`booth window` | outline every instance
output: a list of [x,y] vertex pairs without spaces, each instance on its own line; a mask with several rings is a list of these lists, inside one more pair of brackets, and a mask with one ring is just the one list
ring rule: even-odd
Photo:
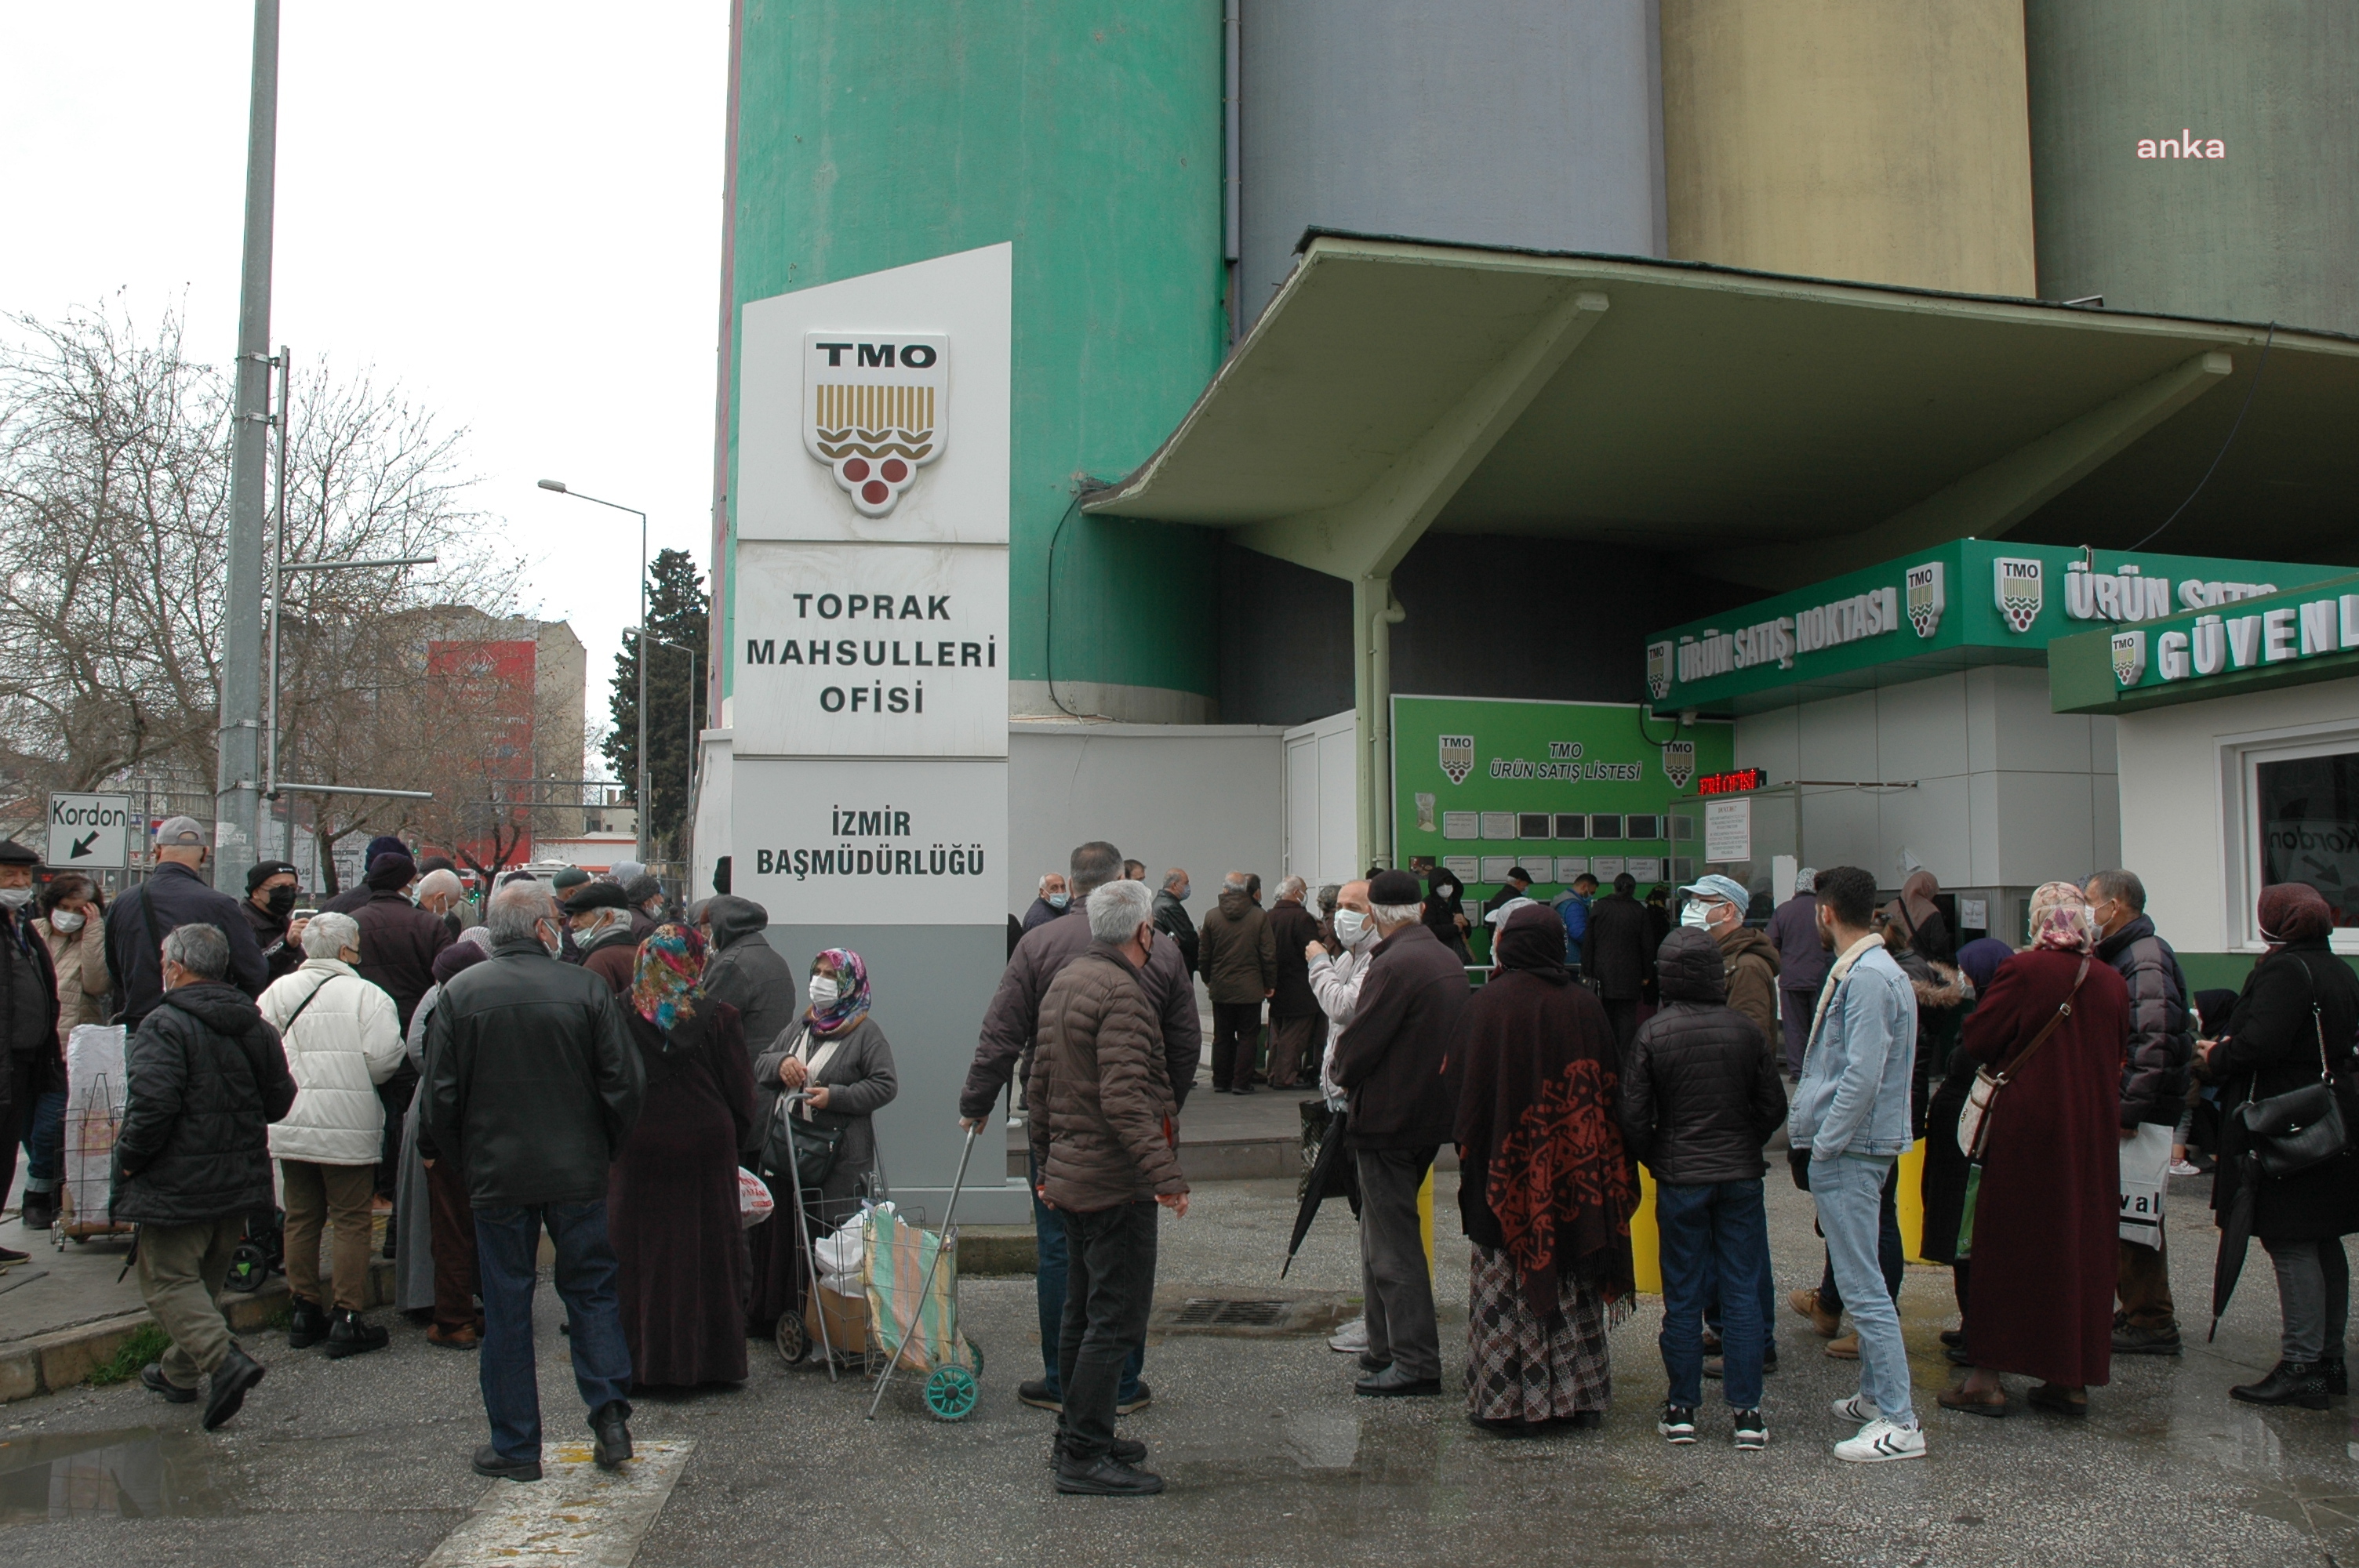
[[2337,928],[2359,927],[2359,748],[2254,758],[2251,795],[2257,839],[2256,866],[2259,886],[2301,881],[2316,888],[2332,911]]

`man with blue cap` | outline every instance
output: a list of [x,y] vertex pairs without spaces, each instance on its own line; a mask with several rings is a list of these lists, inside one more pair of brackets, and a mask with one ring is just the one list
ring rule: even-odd
[[1728,876],[1714,872],[1680,889],[1686,899],[1680,924],[1704,930],[1719,945],[1724,967],[1725,1004],[1751,1020],[1761,1031],[1765,1041],[1779,1040],[1776,987],[1782,962],[1777,947],[1757,929],[1745,924],[1751,896],[1743,885]]

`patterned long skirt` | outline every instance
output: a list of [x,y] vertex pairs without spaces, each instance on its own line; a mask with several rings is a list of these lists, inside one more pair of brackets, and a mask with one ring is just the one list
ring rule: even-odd
[[1544,1319],[1532,1312],[1524,1299],[1514,1263],[1506,1253],[1473,1245],[1470,1271],[1470,1324],[1466,1391],[1470,1414],[1486,1420],[1537,1422],[1567,1417],[1579,1411],[1603,1411],[1611,1399],[1611,1374],[1605,1303],[1571,1276],[1560,1279],[1559,1312]]

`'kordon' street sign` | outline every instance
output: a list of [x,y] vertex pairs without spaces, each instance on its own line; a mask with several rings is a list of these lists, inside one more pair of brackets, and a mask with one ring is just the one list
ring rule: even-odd
[[49,836],[46,860],[52,869],[125,869],[133,813],[130,796],[117,795],[54,794],[49,796]]

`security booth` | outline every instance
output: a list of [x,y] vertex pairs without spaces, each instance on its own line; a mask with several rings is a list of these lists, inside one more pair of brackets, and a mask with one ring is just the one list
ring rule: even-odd
[[1774,875],[1777,857],[1817,867],[1859,864],[1891,889],[1921,866],[1941,883],[1961,940],[1990,933],[2019,940],[2033,888],[2125,861],[2113,712],[2049,703],[2050,642],[2089,626],[2158,625],[2180,617],[2245,620],[2234,607],[2332,577],[2343,568],[1958,539],[1654,634],[1645,651],[1654,722],[1688,716],[1732,721],[1734,766],[1745,787],[1694,800],[1698,864],[1734,875],[1756,893],[1782,903],[1792,888]]
[[2335,914],[2334,950],[2359,956],[2359,576],[2336,575],[2249,600],[2193,607],[2138,625],[2106,625],[2061,640],[2052,646],[2049,682],[2056,711],[2112,722],[2117,736],[2123,862],[2140,873],[2157,928],[2176,946],[2191,985],[2235,987],[2267,944],[2256,923],[2256,900],[2263,886],[2296,881],[2317,888]]

